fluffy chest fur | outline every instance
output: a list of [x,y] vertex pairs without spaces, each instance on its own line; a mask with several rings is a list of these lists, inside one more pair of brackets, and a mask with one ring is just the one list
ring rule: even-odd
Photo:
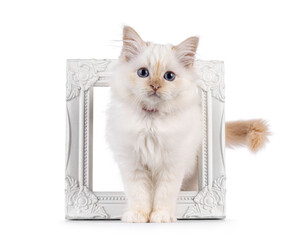
[[132,145],[136,158],[142,165],[151,170],[156,170],[168,164],[169,160],[168,156],[172,150],[171,145],[170,139],[172,139],[174,133],[172,131],[172,123],[166,124],[168,119],[156,117],[160,113],[143,113],[142,111],[141,116],[134,116],[133,122],[136,121],[136,128],[132,132],[133,136],[136,140],[135,144]]

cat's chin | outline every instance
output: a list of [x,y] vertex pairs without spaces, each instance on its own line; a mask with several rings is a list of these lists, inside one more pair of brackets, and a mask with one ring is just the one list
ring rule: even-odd
[[154,105],[161,103],[163,100],[159,95],[155,94],[150,94],[152,95],[148,95],[146,99],[143,100],[145,100],[145,104]]

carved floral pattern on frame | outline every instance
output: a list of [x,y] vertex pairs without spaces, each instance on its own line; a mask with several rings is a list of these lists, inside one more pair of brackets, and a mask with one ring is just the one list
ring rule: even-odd
[[202,63],[202,61],[198,60],[196,61],[197,71],[197,72],[199,76],[199,85],[203,90],[212,92],[212,96],[222,102],[225,102],[225,86],[223,74],[223,65],[221,64],[215,64],[215,61],[205,62],[205,64]]
[[189,207],[184,215],[184,218],[194,218],[198,217],[209,216],[212,214],[218,214],[218,210],[222,213],[224,209],[225,195],[225,178],[226,177],[222,176],[214,180],[214,181],[212,186],[206,186],[195,196],[193,200],[195,204],[194,205]]
[[79,187],[79,185],[77,181],[68,175],[66,178],[66,206],[69,207],[69,210],[76,213],[78,215],[82,217],[86,216],[88,217],[92,217],[109,218],[109,216],[106,212],[104,208],[99,201],[97,197],[90,189],[85,186],[83,186]]
[[68,62],[67,82],[66,89],[67,91],[66,96],[66,100],[68,101],[79,96],[80,90],[86,91],[87,90],[94,85],[97,81],[101,79],[101,73],[106,71],[111,62],[110,60],[100,61],[88,61],[83,60],[79,61],[72,61]]

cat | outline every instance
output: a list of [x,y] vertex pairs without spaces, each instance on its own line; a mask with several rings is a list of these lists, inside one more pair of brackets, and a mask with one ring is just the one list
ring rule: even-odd
[[[122,222],[176,222],[175,210],[177,196],[180,190],[197,190],[197,163],[196,159],[202,142],[201,125],[201,100],[195,89],[197,76],[193,68],[194,61],[199,39],[192,36],[176,46],[170,45],[161,45],[144,41],[133,28],[126,25],[123,29],[123,47],[110,84],[111,88],[111,99],[108,111],[107,130],[107,139],[119,167],[124,185],[126,195],[128,199],[128,210],[122,215]],[[230,122],[226,124],[226,144],[230,147],[240,145],[246,145],[253,151],[260,149],[267,140],[268,131],[266,123],[262,120],[251,120],[247,121]]]

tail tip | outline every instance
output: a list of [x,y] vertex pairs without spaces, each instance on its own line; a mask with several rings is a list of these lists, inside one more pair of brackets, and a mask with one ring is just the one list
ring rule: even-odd
[[255,153],[264,148],[265,144],[269,141],[268,138],[268,137],[270,134],[269,127],[268,123],[264,120],[260,119],[254,119],[256,120],[252,120],[249,127],[248,140],[247,147],[248,145],[249,150]]

